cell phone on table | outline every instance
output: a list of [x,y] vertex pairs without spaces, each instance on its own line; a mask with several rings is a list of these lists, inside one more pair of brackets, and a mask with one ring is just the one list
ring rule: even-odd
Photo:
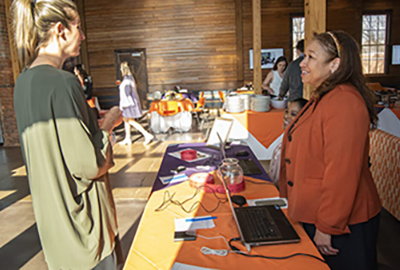
[[196,240],[196,232],[194,231],[184,231],[180,232],[175,232],[174,237],[174,241],[192,241]]
[[274,205],[281,207],[285,207],[287,206],[285,201],[282,199],[273,199],[271,200],[263,200],[255,201],[255,205],[257,206]]
[[186,167],[182,166],[178,166],[177,168],[171,170],[172,173],[177,174],[181,172],[186,170]]

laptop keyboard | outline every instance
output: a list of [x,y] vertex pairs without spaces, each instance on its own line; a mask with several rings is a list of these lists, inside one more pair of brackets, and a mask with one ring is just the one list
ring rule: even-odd
[[265,239],[269,239],[280,238],[281,234],[270,214],[266,209],[258,208],[242,208],[243,211],[236,211],[240,212],[246,222],[247,223],[251,239],[254,240]]

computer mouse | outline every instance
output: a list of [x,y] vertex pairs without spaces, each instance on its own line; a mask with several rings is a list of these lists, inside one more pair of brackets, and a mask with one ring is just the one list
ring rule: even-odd
[[242,150],[236,153],[237,158],[238,157],[243,156],[248,156],[249,154],[250,153],[245,150]]
[[233,203],[241,207],[242,206],[246,204],[247,202],[245,198],[246,197],[244,197],[240,195],[234,195],[230,197],[232,198],[231,199]]

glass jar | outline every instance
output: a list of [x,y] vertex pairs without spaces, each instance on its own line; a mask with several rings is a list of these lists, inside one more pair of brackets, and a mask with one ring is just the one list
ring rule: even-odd
[[238,192],[243,191],[245,187],[243,175],[243,171],[239,164],[238,160],[234,158],[227,158],[222,160],[222,164],[220,164],[217,173],[217,175],[220,181],[225,181],[226,185],[227,185],[230,192]]

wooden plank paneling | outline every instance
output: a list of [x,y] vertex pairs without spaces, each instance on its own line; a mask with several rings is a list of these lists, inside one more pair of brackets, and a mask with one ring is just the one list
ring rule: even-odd
[[9,44],[11,58],[11,62],[13,71],[14,82],[16,81],[21,71],[21,70],[18,59],[17,50],[14,39],[14,33],[12,29],[11,22],[11,14],[10,9],[12,2],[11,0],[5,0],[4,3],[5,13],[7,22],[7,28]]
[[[82,63],[87,73],[90,74],[90,69],[89,60],[87,52],[87,43],[86,38],[81,44],[81,52],[78,59],[80,63]],[[84,7],[84,0],[75,0],[74,2],[76,3],[78,11],[81,21],[81,28],[84,33],[86,33],[86,23]]]
[[[396,26],[400,24],[400,1],[394,0],[327,0],[327,20],[326,29],[331,30],[342,30],[348,32],[359,42],[361,41],[361,28],[362,12],[372,10],[392,10],[392,27],[390,31],[391,39],[389,45],[400,45],[400,31],[398,31]],[[262,48],[283,48],[285,55],[290,62],[291,53],[290,14],[304,13],[304,0],[269,0],[267,1],[262,1]],[[244,77],[245,81],[253,81],[253,72],[249,68],[249,49],[252,49],[252,0],[242,0],[243,32],[243,61]],[[379,75],[367,76],[367,80],[373,82],[379,81],[386,85],[400,88],[400,65],[393,66],[389,65],[389,74]],[[262,71],[264,79],[270,70],[264,68]],[[388,57],[391,57],[390,51]]]
[[[157,0],[135,1],[121,0],[113,2],[106,0],[84,0],[87,33],[88,57],[96,91],[101,88],[108,89],[115,87],[115,70],[113,54],[114,49],[146,48],[149,85],[150,91],[165,90],[178,84],[191,90],[226,89],[233,88],[245,81],[253,81],[253,71],[249,69],[249,49],[253,48],[252,0],[207,0],[203,1],[187,0]],[[327,0],[327,30],[344,30],[360,41],[361,37],[361,28],[362,10],[378,10],[391,9],[393,13],[390,45],[400,44],[400,33],[395,26],[400,24],[400,1],[392,0]],[[304,13],[304,0],[270,0],[261,2],[261,48],[283,48],[285,55],[290,62],[291,53],[290,14]],[[381,81],[385,84],[400,87],[400,66],[389,66],[389,74],[380,76],[367,77],[372,81]],[[262,69],[262,79],[270,70]],[[245,74],[242,79],[240,74]]]
[[236,6],[235,4],[236,12],[236,43],[237,49],[236,47],[237,53],[237,81],[240,87],[244,82],[244,72],[243,57],[244,59],[243,52],[243,23],[242,0],[236,0]]
[[[261,44],[262,49],[273,48],[283,48],[285,55],[290,62],[291,49],[290,44],[290,14],[301,13],[304,11],[304,0],[269,0],[267,1],[261,1],[261,22],[262,26],[261,33]],[[245,81],[253,81],[253,71],[249,69],[249,50],[253,49],[252,38],[252,0],[242,0],[243,4],[242,8],[243,12],[243,52],[244,58],[243,62],[244,66]],[[262,69],[262,78],[263,80],[270,70],[268,69]]]
[[[147,66],[150,91],[169,89],[176,85],[192,90],[206,90],[236,87],[237,73],[237,52],[236,43],[235,0],[198,1],[190,0],[181,0],[117,1],[113,2],[104,0],[85,0],[85,11],[88,51],[91,73],[96,89],[114,87],[115,79],[113,52],[116,49],[145,48],[147,56]],[[202,85],[209,87],[204,89]]]
[[252,0],[253,23],[253,85],[254,89],[257,94],[261,94],[262,75],[261,72],[261,15],[261,4],[260,0]]
[[[305,0],[304,4],[305,6],[305,37],[304,39],[306,47],[311,40],[312,40],[314,33],[322,33],[326,31],[326,0]],[[312,85],[304,84],[303,89],[303,97],[310,100],[312,93],[315,89]]]

